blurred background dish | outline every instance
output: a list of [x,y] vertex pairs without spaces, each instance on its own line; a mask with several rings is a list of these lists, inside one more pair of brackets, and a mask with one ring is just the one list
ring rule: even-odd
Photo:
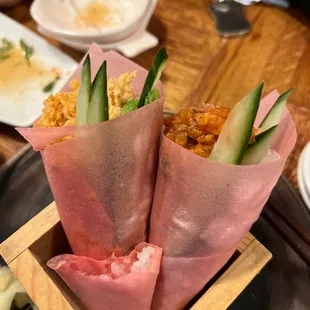
[[[156,7],[157,0],[143,0],[139,1],[127,0],[109,1],[111,0],[92,1],[88,1],[85,8],[85,1],[71,1],[67,0],[63,1],[55,0],[48,2],[41,0],[35,0],[32,5],[30,11],[32,17],[38,24],[37,28],[40,33],[46,36],[54,39],[70,47],[83,52],[87,51],[92,42],[96,42],[104,50],[109,50],[113,49],[119,51],[127,57],[133,57],[151,48],[155,47],[158,43],[158,39],[153,34],[149,33],[146,29]],[[127,11],[128,16],[133,14],[135,18],[131,17],[122,24],[112,26],[108,25],[104,26],[104,7],[112,7],[106,11],[115,10],[117,6],[119,11]],[[55,17],[49,11],[54,12],[58,1],[62,3],[63,11],[67,10],[68,19],[59,16]],[[56,25],[58,18],[63,22]],[[92,19],[86,27],[88,19]],[[100,26],[101,19],[103,24]],[[57,6],[57,11],[60,11]]]
[[305,147],[301,154],[299,158],[298,164],[297,175],[299,189],[302,197],[310,212],[310,143],[308,143]]
[[76,67],[77,63],[70,57],[66,55],[51,45],[34,33],[28,30],[20,24],[0,13],[0,118],[0,122],[6,123],[10,125],[25,127],[30,126],[40,114],[42,109],[42,103],[49,93],[60,90],[71,74]]
[[42,0],[35,0],[32,5],[30,11],[33,18],[39,25],[55,36],[63,37],[70,40],[80,40],[84,43],[90,43],[94,42],[101,43],[114,42],[122,40],[130,36],[140,29],[142,24],[149,12],[155,10],[151,8],[156,1],[150,0],[142,0],[138,1],[130,0],[99,0],[95,1],[87,0],[52,0],[48,1]]
[[[158,44],[158,39],[154,35],[147,31],[143,28],[135,33],[131,36],[123,40],[116,42],[103,44],[97,43],[103,50],[116,50],[120,52],[126,56],[130,58],[134,57],[143,52],[154,47]],[[80,41],[76,40],[69,40],[63,37],[56,37],[40,26],[38,26],[38,32],[46,36],[53,38],[66,45],[79,51],[84,52],[88,50],[92,43],[84,43]]]

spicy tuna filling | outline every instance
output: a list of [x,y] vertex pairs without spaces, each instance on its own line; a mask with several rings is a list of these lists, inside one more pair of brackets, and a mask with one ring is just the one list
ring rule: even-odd
[[[230,108],[206,104],[201,108],[191,108],[183,109],[178,113],[164,119],[165,130],[164,132],[166,137],[190,151],[200,156],[207,158],[209,157],[218,138],[225,122],[231,110]],[[259,132],[257,129],[253,128],[251,137],[248,144],[251,144],[255,142],[255,137]]]

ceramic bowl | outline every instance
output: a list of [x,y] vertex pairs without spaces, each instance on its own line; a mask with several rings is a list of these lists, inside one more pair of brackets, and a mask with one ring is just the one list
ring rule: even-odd
[[[128,58],[132,58],[145,51],[156,46],[158,43],[158,39],[152,34],[145,30],[146,29],[141,28],[137,32],[125,39],[117,42],[102,44],[98,42],[97,43],[101,48],[102,50],[106,51],[111,50],[115,50],[121,53]],[[70,40],[63,37],[56,37],[45,29],[38,25],[38,32],[44,35],[52,38],[57,40],[63,44],[68,46],[81,52],[85,52],[89,50],[91,43],[85,43],[80,41]]]
[[34,20],[43,28],[54,36],[58,36],[67,39],[76,41],[80,40],[85,43],[98,42],[103,43],[120,41],[134,34],[141,26],[149,10],[155,7],[153,0],[100,0],[95,1],[87,0],[35,0],[30,9],[31,14]]

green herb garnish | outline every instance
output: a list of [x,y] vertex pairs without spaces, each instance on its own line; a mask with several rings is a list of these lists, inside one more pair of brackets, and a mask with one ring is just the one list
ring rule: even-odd
[[6,39],[7,38],[2,38],[2,44],[0,48],[0,54],[3,54],[8,52],[14,47],[13,43]]
[[158,89],[155,89],[151,90],[149,94],[146,98],[145,103],[145,105],[150,103],[160,98],[160,93]]
[[120,114],[121,115],[127,114],[128,113],[132,111],[137,109],[138,107],[139,99],[130,99],[122,108]]
[[2,45],[0,47],[0,61],[2,61],[9,58],[10,56],[10,54],[8,54],[14,46],[12,42],[11,42],[5,38],[2,38]]
[[20,42],[20,46],[24,51],[26,60],[29,66],[31,65],[30,63],[30,59],[32,56],[34,52],[34,51],[33,47],[27,45],[24,40],[21,39]]
[[44,92],[51,92],[53,89],[56,83],[60,78],[58,77],[56,77],[53,81],[47,84],[43,89]]
[[5,54],[0,54],[0,61],[2,61],[10,57],[11,56],[7,54],[3,55]]
[[[127,103],[123,106],[121,110],[120,115],[123,115],[135,110],[138,108],[139,100],[140,99],[129,99]],[[145,103],[145,105],[150,103],[160,98],[160,94],[159,90],[155,89],[153,89],[146,98]]]

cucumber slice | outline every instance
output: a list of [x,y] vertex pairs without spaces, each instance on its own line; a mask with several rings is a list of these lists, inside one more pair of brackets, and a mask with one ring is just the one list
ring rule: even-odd
[[91,93],[91,97],[88,109],[87,120],[87,124],[93,124],[103,122],[109,119],[108,105],[107,84],[107,63],[108,62],[104,61],[97,73],[92,85]]
[[278,125],[275,125],[257,136],[256,137],[256,142],[253,144],[248,146],[248,147],[243,157],[241,165],[254,165],[260,163],[264,158],[268,152],[270,146]]
[[227,119],[210,155],[209,159],[218,162],[230,164],[240,164],[249,141],[259,105],[262,91],[264,83],[261,83],[255,88],[232,109]]
[[90,99],[91,87],[91,73],[90,58],[88,54],[83,64],[81,72],[81,78],[80,85],[77,98],[76,109],[76,124],[79,125],[83,125],[87,123],[87,112]]
[[279,96],[278,98],[266,116],[263,120],[259,127],[262,131],[263,132],[272,127],[279,124],[281,117],[283,111],[286,104],[288,98],[291,94],[293,91],[293,89],[290,89],[290,90]]
[[127,114],[128,113],[132,111],[137,109],[139,101],[139,99],[130,99],[122,108],[120,114],[121,115]]
[[149,94],[151,90],[153,90],[157,83],[166,64],[168,57],[166,50],[163,46],[162,48],[160,48],[155,58],[149,71],[142,91],[139,102],[138,107],[139,108],[145,105],[146,98]]

